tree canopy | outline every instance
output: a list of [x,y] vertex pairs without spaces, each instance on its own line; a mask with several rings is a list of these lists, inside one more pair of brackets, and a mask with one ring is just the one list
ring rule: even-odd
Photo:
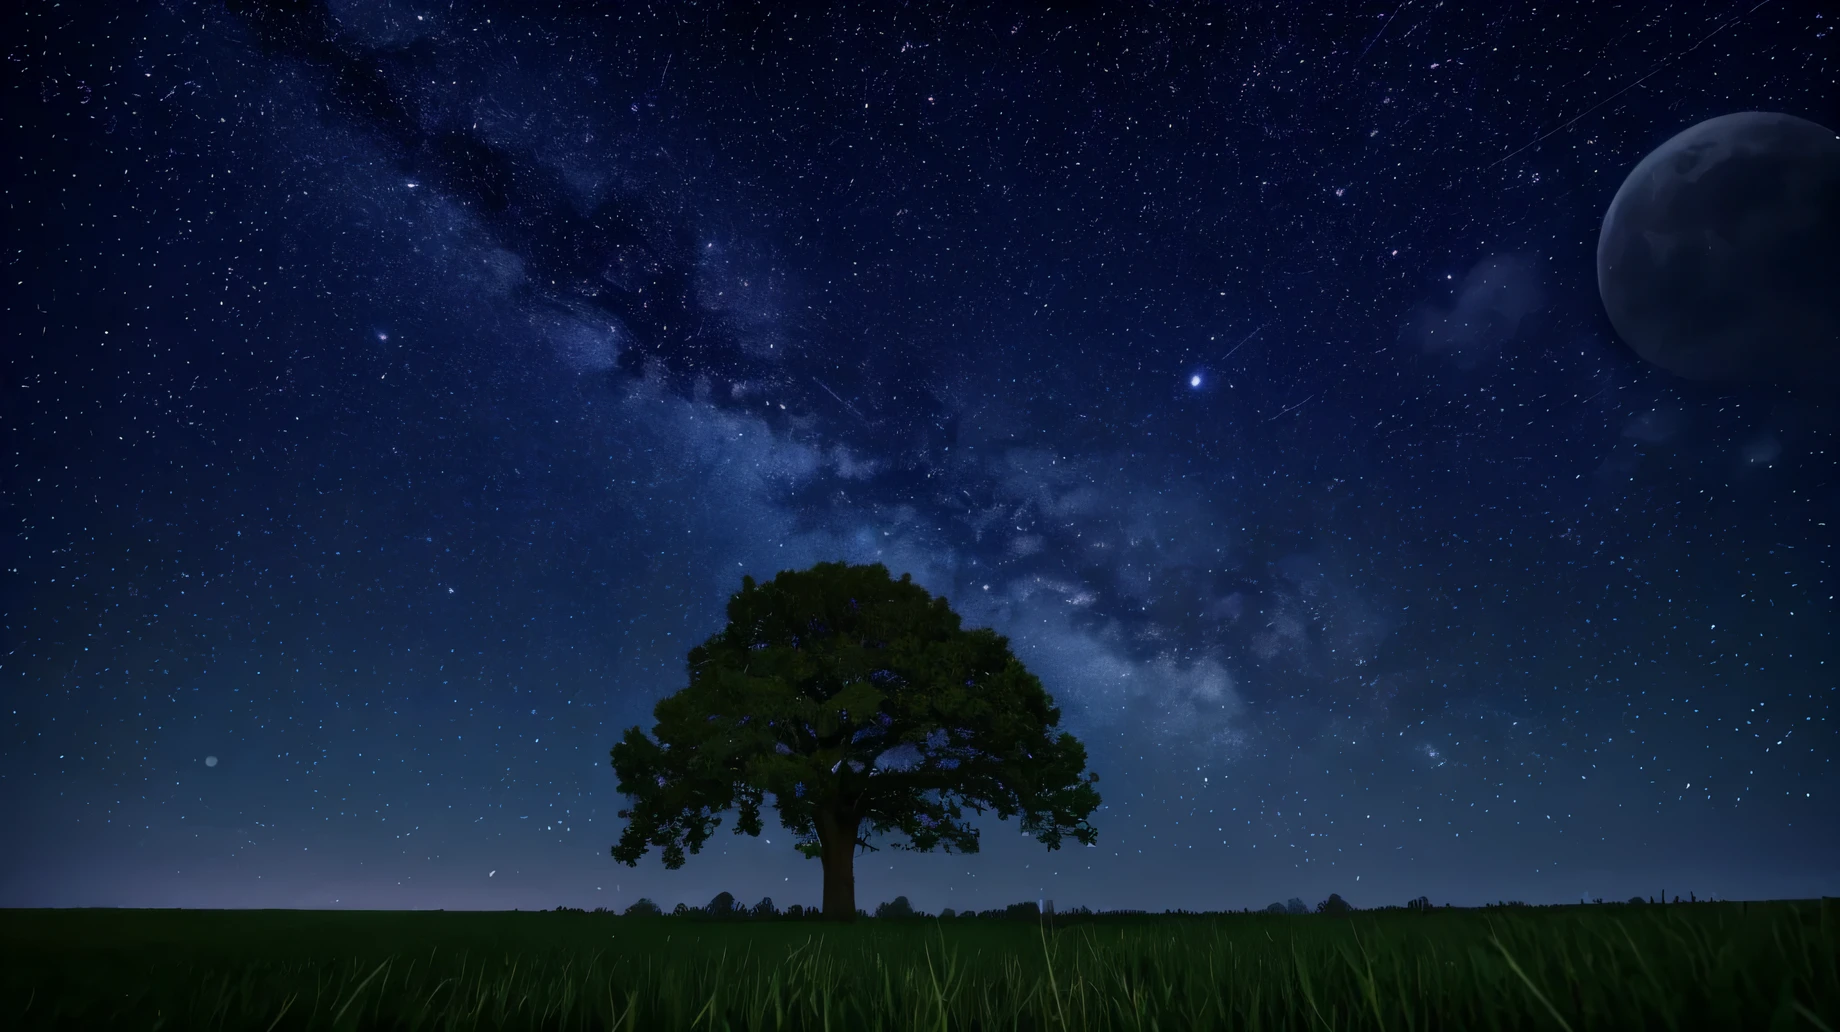
[[758,583],[748,576],[728,602],[726,627],[688,653],[688,686],[658,702],[651,736],[635,725],[611,751],[619,789],[632,803],[618,814],[628,822],[611,854],[631,867],[654,845],[672,870],[701,849],[728,809],[738,810],[734,832],[760,835],[762,805],[769,797],[801,853],[823,860],[825,916],[845,920],[855,918],[853,859],[858,847],[874,849],[870,836],[890,836],[892,848],[976,853],[979,832],[966,821],[965,810],[1020,818],[1021,827],[1052,851],[1068,835],[1087,845],[1097,840],[1088,818],[1101,802],[1080,741],[1057,728],[1060,713],[1038,679],[1013,655],[1006,639],[987,629],[964,629],[944,597],[934,597],[905,574],[896,581],[882,564],[823,563]]

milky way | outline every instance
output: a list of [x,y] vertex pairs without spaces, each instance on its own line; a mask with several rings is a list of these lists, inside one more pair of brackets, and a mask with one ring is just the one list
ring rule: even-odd
[[1682,127],[1733,110],[1820,114],[1834,73],[1830,23],[1794,5],[1462,10],[1413,3],[1077,16],[1035,12],[527,11],[527,5],[233,1],[91,20],[41,2],[15,18],[8,57],[7,510],[4,804],[19,843],[0,865],[0,905],[532,907],[819,898],[819,873],[781,831],[716,841],[680,871],[612,863],[620,804],[606,750],[670,691],[741,579],[830,559],[886,562],[1004,634],[1054,695],[1101,777],[1098,846],[1049,852],[990,820],[978,855],[865,854],[858,897],[964,909],[1038,898],[1097,907],[1233,908],[1338,892],[1354,903],[1554,901],[1679,891],[1734,899],[1837,890],[1834,402],[1789,388],[1683,383],[1621,346],[1598,304],[1592,263],[1599,219],[1629,168]]

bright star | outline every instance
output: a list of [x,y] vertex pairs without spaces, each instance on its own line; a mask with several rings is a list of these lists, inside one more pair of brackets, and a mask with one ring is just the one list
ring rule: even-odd
[[1189,380],[1189,386],[1192,388],[1198,388],[1202,382],[1202,377],[1198,374],[1192,374]]

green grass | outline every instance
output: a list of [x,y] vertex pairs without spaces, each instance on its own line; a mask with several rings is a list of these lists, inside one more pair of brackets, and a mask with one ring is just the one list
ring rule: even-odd
[[1348,917],[1239,915],[1104,919],[1053,927],[996,920],[727,923],[587,914],[250,911],[0,911],[0,1027],[94,1029],[691,1029],[1129,1029],[1823,1029],[1840,1032],[1840,904],[1829,902],[1360,913]]

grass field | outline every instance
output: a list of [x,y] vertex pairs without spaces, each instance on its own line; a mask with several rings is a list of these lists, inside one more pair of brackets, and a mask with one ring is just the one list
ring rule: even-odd
[[705,1029],[1161,1029],[1840,1029],[1840,901],[1358,913],[1346,917],[1249,915],[1101,918],[1053,926],[989,919],[865,921],[847,927],[807,922],[717,922],[572,913],[41,910],[0,912],[0,1027],[94,1029]]

